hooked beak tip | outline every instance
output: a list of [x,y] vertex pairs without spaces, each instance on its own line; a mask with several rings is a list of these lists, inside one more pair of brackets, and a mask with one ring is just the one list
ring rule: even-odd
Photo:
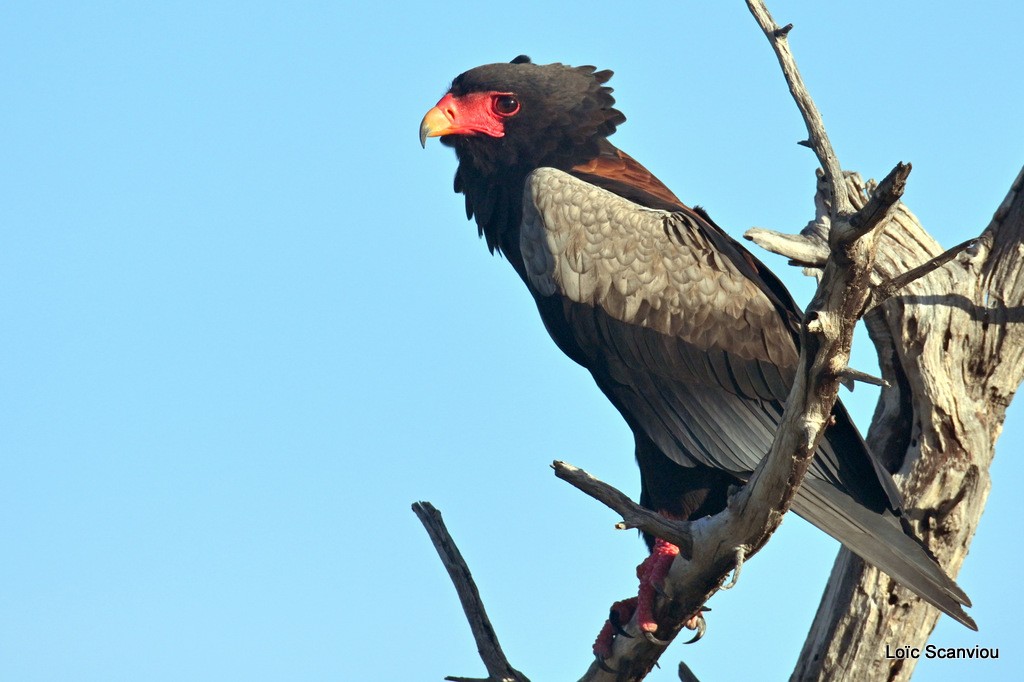
[[426,138],[441,136],[452,132],[452,122],[449,116],[439,108],[435,106],[427,112],[421,122],[419,130],[419,137],[421,146],[425,148]]

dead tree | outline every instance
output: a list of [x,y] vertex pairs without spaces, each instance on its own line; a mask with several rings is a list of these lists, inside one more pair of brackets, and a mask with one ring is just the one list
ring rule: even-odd
[[[866,440],[896,476],[916,530],[950,575],[956,575],[965,558],[990,489],[989,469],[1008,405],[1024,375],[1024,328],[1020,325],[1024,288],[1019,247],[1024,237],[1024,175],[1023,169],[986,230],[953,259],[900,289],[864,316],[886,382]],[[792,680],[908,680],[916,659],[886,660],[878,656],[888,641],[922,648],[940,616],[938,612],[845,549],[841,549]],[[873,276],[876,282],[890,282],[924,264],[933,265],[943,251],[905,206],[900,205],[882,234]],[[793,257],[793,242],[753,230],[748,235],[774,252]],[[873,188],[853,174],[846,179],[852,195],[861,202]],[[808,244],[821,243],[818,229],[828,224],[821,215],[801,236]],[[824,186],[818,196],[827,203]],[[886,296],[886,286],[874,289]]]
[[[785,256],[822,279],[808,310],[798,378],[787,403],[785,418],[769,454],[745,486],[731,496],[727,510],[694,523],[671,523],[634,505],[625,495],[571,466],[555,462],[556,474],[615,509],[624,519],[622,526],[640,528],[680,545],[686,558],[675,562],[658,607],[659,635],[670,641],[694,612],[769,539],[786,510],[824,427],[840,382],[866,378],[847,368],[853,326],[862,314],[877,352],[885,384],[868,435],[868,444],[896,476],[916,530],[951,576],[958,574],[991,487],[988,471],[1008,404],[1024,376],[1024,277],[1021,272],[1021,245],[1024,241],[1024,169],[1017,178],[989,226],[976,238],[944,252],[899,200],[911,167],[901,163],[878,185],[841,170],[821,120],[799,76],[785,37],[792,26],[778,27],[760,0],[746,2],[772,45],[808,128],[808,141],[822,165],[815,202],[817,216],[798,236],[751,229],[747,236],[766,249]],[[914,659],[886,660],[879,655],[887,641],[922,647],[939,617],[939,612],[843,548],[838,557],[792,680],[907,680],[913,672]],[[415,504],[456,584],[491,680],[527,680],[505,660],[470,576],[435,509]],[[658,660],[667,641],[643,637],[628,625],[632,638],[617,638],[613,657],[591,666],[580,679],[612,681],[642,680]]]

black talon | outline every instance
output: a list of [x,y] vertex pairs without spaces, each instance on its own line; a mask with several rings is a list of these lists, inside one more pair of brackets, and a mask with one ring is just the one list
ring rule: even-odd
[[634,637],[624,630],[618,611],[613,608],[609,613],[608,621],[617,635],[632,639]]
[[612,623],[612,626],[617,636],[619,636],[632,639],[634,637],[625,630],[617,623]]
[[668,646],[669,642],[658,639],[653,633],[645,631],[644,634],[646,639],[651,643],[663,647]]
[[618,675],[619,671],[616,670],[607,665],[602,657],[598,655],[595,655],[596,662],[599,668],[603,671],[613,675]]
[[[697,631],[694,637],[690,640],[685,643],[690,644],[695,643],[701,639],[706,634],[707,628],[707,624],[702,614],[698,614],[697,618],[698,620],[697,627]],[[702,611],[708,610],[710,609],[702,609]]]

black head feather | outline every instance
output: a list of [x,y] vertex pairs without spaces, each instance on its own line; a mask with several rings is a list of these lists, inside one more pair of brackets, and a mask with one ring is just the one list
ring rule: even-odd
[[456,98],[475,92],[513,93],[522,105],[519,113],[505,120],[503,138],[480,135],[454,135],[443,137],[441,143],[455,148],[460,163],[455,180],[456,191],[465,193],[467,214],[475,216],[481,234],[486,239],[489,249],[503,251],[518,269],[517,234],[523,183],[528,172],[540,167],[553,167],[566,170],[597,157],[603,143],[626,118],[616,109],[611,87],[605,85],[614,73],[608,69],[599,71],[593,66],[572,67],[558,63],[543,65],[534,64],[528,56],[521,55],[509,62],[481,66],[463,73],[453,81],[450,91]]
[[609,70],[598,71],[592,66],[572,67],[557,63],[545,65],[534,64],[523,54],[511,62],[480,66],[462,74],[453,81],[450,91],[456,98],[474,92],[513,92],[522,105],[519,114],[505,121],[505,137],[471,136],[452,136],[442,139],[443,143],[455,147],[461,161],[468,162],[484,174],[511,168],[530,170],[543,166],[568,168],[597,156],[600,141],[614,133],[617,126],[625,121],[625,116],[615,108],[611,88],[604,84],[613,76]]

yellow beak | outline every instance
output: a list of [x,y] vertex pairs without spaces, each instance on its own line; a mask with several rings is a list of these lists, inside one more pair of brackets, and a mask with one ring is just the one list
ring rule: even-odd
[[425,149],[425,142],[427,137],[436,137],[446,135],[452,127],[452,122],[447,114],[443,110],[436,106],[428,111],[422,120],[420,127],[419,134],[421,144]]

